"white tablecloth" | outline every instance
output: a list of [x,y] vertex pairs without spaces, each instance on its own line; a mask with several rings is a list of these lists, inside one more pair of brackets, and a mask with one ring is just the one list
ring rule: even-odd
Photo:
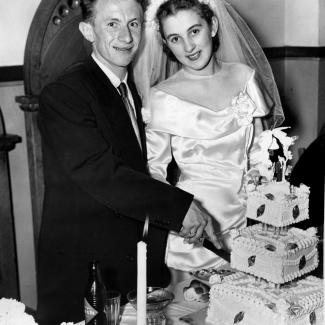
[[[163,312],[167,320],[165,325],[172,325],[181,324],[179,318],[206,307],[208,303],[195,302],[191,302],[185,301],[183,294],[183,288],[189,285],[192,279],[189,279],[168,288],[170,290],[174,293],[175,297],[173,301]],[[121,307],[121,321],[120,325],[136,325],[136,310],[129,303]],[[84,321],[75,325],[84,325],[85,323]]]

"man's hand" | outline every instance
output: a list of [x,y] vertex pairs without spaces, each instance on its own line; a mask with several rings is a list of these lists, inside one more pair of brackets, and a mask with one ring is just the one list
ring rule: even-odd
[[209,240],[214,244],[217,249],[221,249],[222,246],[217,237],[214,230],[211,216],[197,203],[193,201],[183,221],[183,226],[179,234],[180,236],[185,238],[183,242],[191,244],[200,240],[203,235],[204,230]]

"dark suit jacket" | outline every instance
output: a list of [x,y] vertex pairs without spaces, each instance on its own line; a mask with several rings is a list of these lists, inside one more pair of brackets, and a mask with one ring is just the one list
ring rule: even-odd
[[38,252],[38,321],[53,321],[55,325],[65,321],[79,322],[83,319],[83,293],[88,277],[88,261],[100,260],[102,277],[107,289],[114,289],[122,292],[122,303],[126,303],[126,293],[136,288],[137,268],[137,243],[141,240],[146,214],[151,218],[147,243],[148,286],[167,286],[171,276],[164,263],[165,248],[168,229],[179,231],[183,220],[194,197],[179,189],[150,178],[147,171],[146,164],[144,127],[141,117],[141,102],[133,82],[128,82],[134,100],[144,152],[139,147],[130,119],[119,94],[106,76],[90,56],[84,63],[64,75],[55,82],[45,87],[41,94],[38,121],[42,137],[45,184],[45,193],[42,222]]

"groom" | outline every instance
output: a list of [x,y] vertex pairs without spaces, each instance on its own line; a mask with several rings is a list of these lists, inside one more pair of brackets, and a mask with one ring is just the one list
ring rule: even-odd
[[166,242],[168,230],[176,230],[189,244],[198,241],[204,229],[217,248],[219,244],[213,230],[211,218],[193,200],[193,195],[149,177],[146,166],[146,145],[144,127],[141,116],[141,102],[135,86],[128,78],[127,69],[139,45],[143,18],[143,7],[135,0],[82,0],[81,4],[83,19],[79,29],[86,39],[92,43],[93,53],[85,62],[69,71],[55,82],[47,86],[41,93],[38,120],[43,145],[45,193],[42,222],[38,252],[38,320],[40,324],[58,324],[64,321],[80,322],[83,318],[83,292],[88,276],[88,261],[100,260],[102,279],[108,289],[115,289],[122,293],[122,304],[126,302],[126,294],[136,287],[137,265],[137,242],[141,241],[145,217],[149,216],[150,225],[147,241],[148,286],[167,286],[171,276],[164,262]]

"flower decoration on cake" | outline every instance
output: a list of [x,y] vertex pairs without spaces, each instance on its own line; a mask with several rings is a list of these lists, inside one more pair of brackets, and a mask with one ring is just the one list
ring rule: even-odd
[[287,315],[289,312],[289,308],[292,306],[283,298],[279,298],[276,303],[276,307],[278,311],[281,315]]
[[185,300],[190,301],[197,301],[202,302],[204,303],[209,301],[209,293],[210,287],[196,280],[191,281],[191,282],[189,287],[185,287],[183,290]]
[[305,193],[309,194],[310,192],[310,187],[306,186],[306,185],[301,183],[298,189],[297,187],[296,190],[297,194],[304,193]]
[[[292,146],[298,138],[298,136],[288,137],[286,133],[282,131],[290,127],[282,127],[280,128],[276,128],[272,130],[267,130],[261,133],[259,143],[261,150],[259,158],[259,163],[258,168],[260,175],[265,177],[270,182],[273,178],[276,171],[277,173],[277,180],[280,181],[285,179],[285,178],[292,169],[287,165],[287,161],[292,159],[292,154],[288,147]],[[282,150],[284,156],[278,155],[278,162],[272,161],[271,157],[273,157],[276,150]]]

